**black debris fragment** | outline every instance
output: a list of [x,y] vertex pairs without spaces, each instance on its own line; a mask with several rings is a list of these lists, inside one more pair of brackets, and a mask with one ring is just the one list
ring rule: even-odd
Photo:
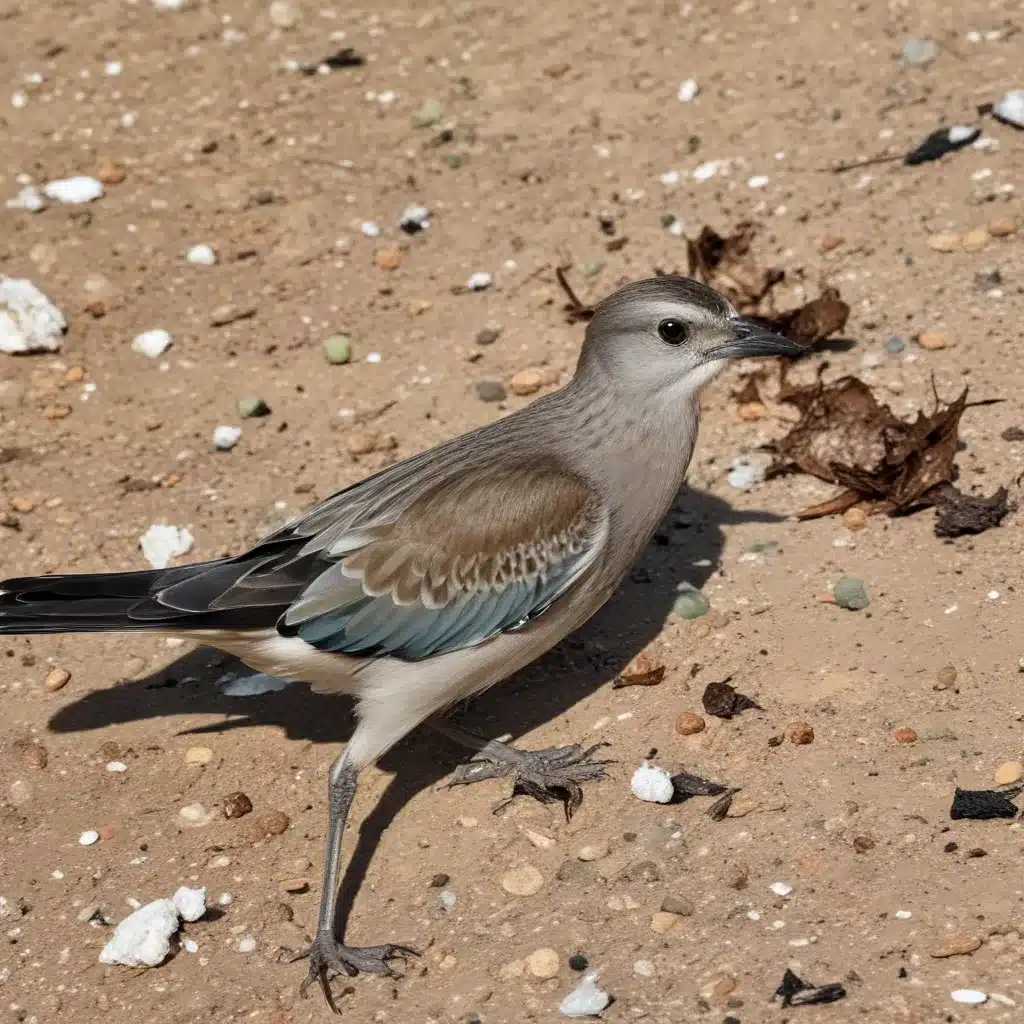
[[1024,429],[1018,426],[1012,426],[1001,432],[1000,437],[1004,440],[1010,442],[1015,442],[1024,441]]
[[763,710],[754,700],[736,690],[727,680],[709,683],[705,689],[702,700],[704,709],[708,714],[725,719],[729,719],[745,710],[752,709]]
[[681,771],[670,778],[677,797],[684,800],[693,796],[718,796],[726,792],[730,788],[685,771]]
[[934,528],[935,536],[951,538],[969,534],[977,534],[998,525],[1010,510],[1007,488],[1001,487],[989,497],[966,495],[954,486],[948,484],[937,492],[935,501],[937,512]]
[[345,47],[315,62],[301,64],[299,69],[302,74],[310,76],[322,73],[320,68],[325,68],[331,71],[347,68],[363,66],[365,62],[365,58],[357,53],[352,47]]
[[1006,818],[1015,818],[1018,814],[1018,809],[1012,802],[1011,798],[1019,794],[1021,787],[1002,790],[964,790],[957,787],[950,812],[950,818],[954,820],[988,820]]
[[981,134],[981,128],[961,125],[955,125],[949,128],[940,128],[927,135],[918,146],[904,157],[904,164],[909,165],[917,165],[936,160],[948,153],[956,151],[973,143]]
[[775,993],[775,998],[781,998],[783,1007],[829,1004],[844,998],[847,994],[844,985],[837,983],[815,986],[801,979],[792,970],[787,969]]

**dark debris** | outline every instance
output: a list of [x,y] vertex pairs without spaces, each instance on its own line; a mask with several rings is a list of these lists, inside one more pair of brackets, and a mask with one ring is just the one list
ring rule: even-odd
[[904,156],[904,163],[908,165],[917,165],[936,160],[947,154],[969,146],[981,135],[981,129],[977,127],[954,126],[950,128],[937,129],[924,138],[919,145]]
[[702,699],[703,707],[708,714],[725,719],[729,719],[745,710],[752,709],[763,710],[754,700],[739,692],[729,684],[728,680],[712,682],[706,686]]
[[783,1008],[807,1005],[823,1005],[843,999],[847,994],[844,986],[840,983],[832,983],[821,986],[815,986],[803,980],[791,970],[787,969],[775,993],[775,998],[781,998]]
[[950,812],[950,818],[954,820],[988,820],[1008,818],[1015,818],[1019,813],[1011,798],[1019,794],[1022,787],[1017,786],[1010,789],[998,790],[965,790],[956,788]]
[[977,496],[964,494],[954,486],[948,485],[937,490],[935,501],[937,513],[934,530],[937,537],[951,538],[969,534],[977,534],[999,525],[1010,510],[1007,488],[1001,487],[989,497]]

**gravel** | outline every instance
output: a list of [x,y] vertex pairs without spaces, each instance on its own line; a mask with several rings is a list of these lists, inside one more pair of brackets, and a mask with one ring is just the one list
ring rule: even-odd
[[31,282],[24,279],[9,278],[0,276],[0,352],[21,354],[46,351],[53,352],[61,348],[67,323],[63,315],[50,299]]

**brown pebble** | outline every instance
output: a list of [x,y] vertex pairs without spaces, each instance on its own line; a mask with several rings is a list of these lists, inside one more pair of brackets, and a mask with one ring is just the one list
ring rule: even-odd
[[945,958],[962,955],[969,955],[981,948],[983,942],[978,936],[964,935],[951,935],[942,937],[934,947],[929,950],[929,954],[934,958]]
[[957,669],[950,664],[939,669],[936,676],[937,681],[945,687],[952,686],[957,681],[958,675]]
[[126,169],[118,163],[109,155],[104,155],[100,160],[97,169],[96,176],[103,184],[112,185],[117,185],[122,183],[126,179],[127,173]]
[[71,415],[72,410],[71,406],[60,403],[46,405],[43,409],[43,417],[49,420],[58,420],[66,418]]
[[823,252],[830,252],[842,245],[845,240],[842,236],[831,234],[827,234],[819,241],[819,249]]
[[944,332],[938,331],[931,330],[920,332],[917,337],[917,341],[920,347],[927,350],[938,350],[945,349],[949,343],[948,337]]
[[670,912],[658,911],[652,915],[650,923],[650,929],[658,934],[664,934],[676,926],[680,916]]
[[346,438],[345,444],[348,454],[354,458],[372,453],[376,451],[394,450],[398,444],[395,434],[382,434],[378,432],[366,431],[355,431]]
[[445,873],[438,873],[433,875],[429,883],[432,888],[443,888],[449,884],[451,880],[450,876]]
[[282,810],[275,810],[269,812],[258,819],[261,822],[266,834],[274,836],[283,834],[288,828],[290,824],[290,819]]
[[903,727],[895,730],[892,734],[893,739],[896,743],[903,744],[912,744],[918,741],[918,735],[915,730],[909,727]]
[[737,411],[740,419],[745,422],[754,422],[763,419],[767,412],[767,410],[763,403],[754,401],[740,404]]
[[960,235],[953,233],[939,233],[929,237],[928,242],[929,247],[935,251],[943,253],[950,253],[961,247],[962,239]]
[[28,514],[35,510],[37,503],[35,500],[25,496],[16,496],[11,499],[11,508],[16,512],[22,514]]
[[229,819],[233,819],[240,818],[250,813],[254,809],[251,801],[246,794],[240,791],[235,791],[225,797],[223,809],[224,816]]
[[998,786],[1002,786],[1014,784],[1024,778],[1024,764],[1017,761],[1011,761],[1003,764],[997,769],[994,775],[994,783]]
[[87,375],[84,367],[80,365],[73,365],[66,371],[64,380],[69,383],[77,383],[83,381]]
[[671,914],[678,916],[692,916],[695,912],[695,906],[690,900],[680,896],[672,895],[668,895],[663,900],[660,908],[661,912]]
[[1015,234],[1018,228],[1016,220],[1012,217],[1007,216],[993,219],[986,225],[988,233],[994,237],[1007,237]]
[[61,668],[54,668],[45,677],[43,685],[45,690],[49,692],[55,692],[63,688],[71,680],[71,674],[68,670]]
[[309,883],[307,879],[300,877],[282,879],[278,884],[282,891],[290,893],[303,893],[307,891],[309,887]]
[[613,685],[616,688],[637,685],[645,686],[659,684],[663,679],[666,672],[665,663],[642,651],[628,662],[621,672]]
[[374,261],[378,268],[385,270],[395,270],[400,266],[404,258],[404,254],[402,250],[397,248],[390,247],[378,249],[375,254]]
[[100,748],[100,755],[104,760],[108,761],[121,759],[124,754],[124,750],[116,741],[105,741]]
[[566,62],[559,62],[545,67],[544,72],[547,76],[555,79],[560,78],[566,74],[571,69],[571,65]]
[[113,839],[117,833],[117,829],[115,825],[111,824],[103,824],[96,829],[102,842],[107,842]]
[[875,848],[876,844],[875,840],[869,836],[863,835],[854,837],[852,845],[855,851],[859,854],[864,854]]
[[693,735],[702,732],[706,727],[705,719],[699,714],[687,711],[680,714],[677,719],[675,725],[676,732],[684,736]]
[[538,869],[529,864],[518,868],[507,871],[501,878],[501,884],[503,889],[510,894],[518,896],[531,896],[539,892],[543,884],[543,877]]
[[790,742],[795,745],[805,745],[813,743],[814,739],[814,732],[812,727],[808,723],[798,721],[790,724],[786,729],[786,735]]
[[46,768],[48,763],[48,754],[46,749],[41,743],[29,741],[17,744],[16,747],[21,758],[27,765],[41,770]]
[[107,308],[105,303],[97,300],[85,306],[84,310],[94,318],[99,319],[103,318],[107,312]]
[[510,379],[509,388],[513,394],[521,396],[528,396],[539,390],[543,385],[544,378],[540,370],[533,368],[528,368],[518,372]]
[[858,507],[854,507],[847,510],[843,515],[843,521],[845,526],[852,531],[856,532],[865,528],[867,524],[868,518],[864,510]]
[[970,252],[975,252],[979,251],[987,245],[991,237],[985,228],[979,228],[970,231],[964,235],[962,242],[964,250]]

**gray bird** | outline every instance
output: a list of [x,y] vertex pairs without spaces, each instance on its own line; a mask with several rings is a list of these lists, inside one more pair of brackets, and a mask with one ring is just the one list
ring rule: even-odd
[[328,776],[329,823],[320,913],[302,991],[317,981],[336,1011],[329,980],[342,972],[392,975],[394,962],[419,954],[404,945],[347,946],[336,932],[342,837],[360,771],[421,723],[429,722],[479,752],[453,779],[462,784],[511,774],[518,788],[544,799],[563,798],[569,815],[581,799],[580,784],[603,777],[602,763],[580,745],[528,753],[465,733],[437,717],[443,710],[515,673],[581,625],[610,598],[680,491],[698,434],[700,392],[732,358],[800,354],[803,348],[744,319],[716,291],[687,278],[669,276],[632,283],[602,301],[589,324],[575,374],[566,386],[516,413],[394,465],[336,494],[237,557],[154,571],[24,578],[0,583],[0,634],[143,630],[201,641],[229,652],[260,672],[310,684],[314,692],[353,694],[359,724]]

